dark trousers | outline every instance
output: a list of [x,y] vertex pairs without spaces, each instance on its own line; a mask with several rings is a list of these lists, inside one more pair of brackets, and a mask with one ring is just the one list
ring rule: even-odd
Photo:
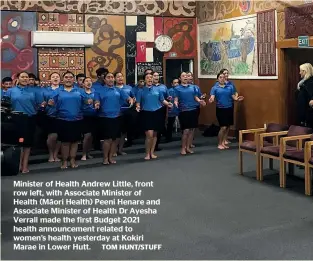
[[167,141],[171,141],[172,139],[172,135],[175,121],[176,117],[168,117],[167,121],[166,132],[166,139]]

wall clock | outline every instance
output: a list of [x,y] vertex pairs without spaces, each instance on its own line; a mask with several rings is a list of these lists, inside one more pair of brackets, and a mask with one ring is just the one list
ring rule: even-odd
[[172,49],[173,45],[173,41],[169,36],[165,35],[160,35],[156,38],[155,42],[155,46],[158,51],[163,52],[168,52]]

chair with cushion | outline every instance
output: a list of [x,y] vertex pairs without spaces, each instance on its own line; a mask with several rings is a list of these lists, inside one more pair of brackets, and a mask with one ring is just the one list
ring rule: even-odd
[[[280,160],[280,151],[282,151],[280,140],[283,137],[288,137],[299,136],[303,135],[312,134],[312,129],[310,128],[299,126],[291,125],[288,131],[283,131],[268,133],[264,133],[260,134],[260,143],[259,147],[260,151],[259,156],[259,174],[258,174],[261,181],[263,180],[263,160],[264,158],[268,158],[274,160]],[[290,141],[286,146],[286,152],[289,151],[295,151],[298,149],[297,145],[297,141]],[[273,146],[267,146],[265,142],[267,137],[270,137],[275,139],[273,140],[276,144]],[[282,180],[280,176],[280,184],[282,185],[283,180]]]
[[[239,159],[240,175],[243,175],[243,153],[249,153],[254,155],[257,156],[256,159],[257,170],[259,169],[259,159],[258,155],[259,151],[259,135],[262,133],[268,133],[288,130],[288,126],[275,123],[269,123],[266,128],[251,129],[245,130],[241,130],[239,133]],[[274,141],[273,137],[266,137],[263,142],[263,146],[271,146],[275,145],[279,141]],[[253,135],[254,139],[252,140],[248,140],[244,139],[247,135]],[[259,180],[258,171],[255,172],[257,172],[257,180]]]
[[[281,138],[280,165],[280,187],[286,188],[286,163],[299,165],[307,168],[306,164],[309,162],[309,158],[306,163],[306,161],[308,150],[304,148],[304,142],[308,140],[313,141],[313,134],[309,134],[305,135],[290,137],[285,137]],[[307,176],[306,172],[305,179],[305,195],[311,195],[311,189],[306,186],[310,180],[310,175]],[[289,151],[288,148],[296,146],[296,150],[290,149]],[[311,147],[309,151],[311,154]],[[307,148],[307,143],[305,143],[305,144]]]
[[306,195],[312,195],[312,182],[311,177],[313,165],[313,134],[310,139],[310,141],[306,142],[305,147],[305,176],[306,184],[305,189],[306,187]]

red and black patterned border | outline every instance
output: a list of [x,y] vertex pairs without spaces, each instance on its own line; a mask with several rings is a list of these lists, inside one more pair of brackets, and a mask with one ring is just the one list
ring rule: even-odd
[[275,10],[270,10],[266,11],[257,13],[257,39],[258,61],[258,76],[277,76],[276,61],[276,14]]

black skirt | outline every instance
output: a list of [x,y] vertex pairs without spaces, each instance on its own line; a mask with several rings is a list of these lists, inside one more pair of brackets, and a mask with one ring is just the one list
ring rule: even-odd
[[46,115],[44,118],[44,126],[43,124],[44,131],[48,136],[48,134],[57,133],[58,131],[58,126],[57,128],[58,122],[58,121],[55,117],[51,117]]
[[193,129],[198,128],[198,127],[199,110],[195,109],[193,110],[180,112],[179,115],[179,119],[181,130],[189,129]]
[[58,140],[64,143],[71,143],[78,142],[82,140],[82,120],[74,121],[69,121],[57,119],[57,126],[58,131],[57,132],[58,136]]
[[124,111],[121,117],[121,133],[126,134],[124,133],[132,132],[134,131],[136,127],[137,121],[138,112],[133,108],[128,109]]
[[21,118],[17,123],[16,121],[17,133],[17,137],[20,145],[25,148],[28,148],[33,146],[37,123],[37,115],[35,116],[26,117]]
[[106,140],[110,139],[115,140],[121,137],[121,132],[122,116],[114,118],[100,117],[98,118],[99,126],[99,138],[102,140]]
[[216,107],[216,116],[220,127],[228,127],[234,124],[234,109],[233,107],[227,108],[220,108]]
[[92,133],[93,134],[95,133],[96,123],[97,117],[93,116],[84,116],[82,123],[83,127],[82,125],[82,134]]
[[156,131],[158,132],[163,130],[163,126],[164,120],[163,118],[164,114],[163,108],[161,108],[155,111],[141,111],[140,114],[140,118],[143,130],[146,131],[151,130]]

